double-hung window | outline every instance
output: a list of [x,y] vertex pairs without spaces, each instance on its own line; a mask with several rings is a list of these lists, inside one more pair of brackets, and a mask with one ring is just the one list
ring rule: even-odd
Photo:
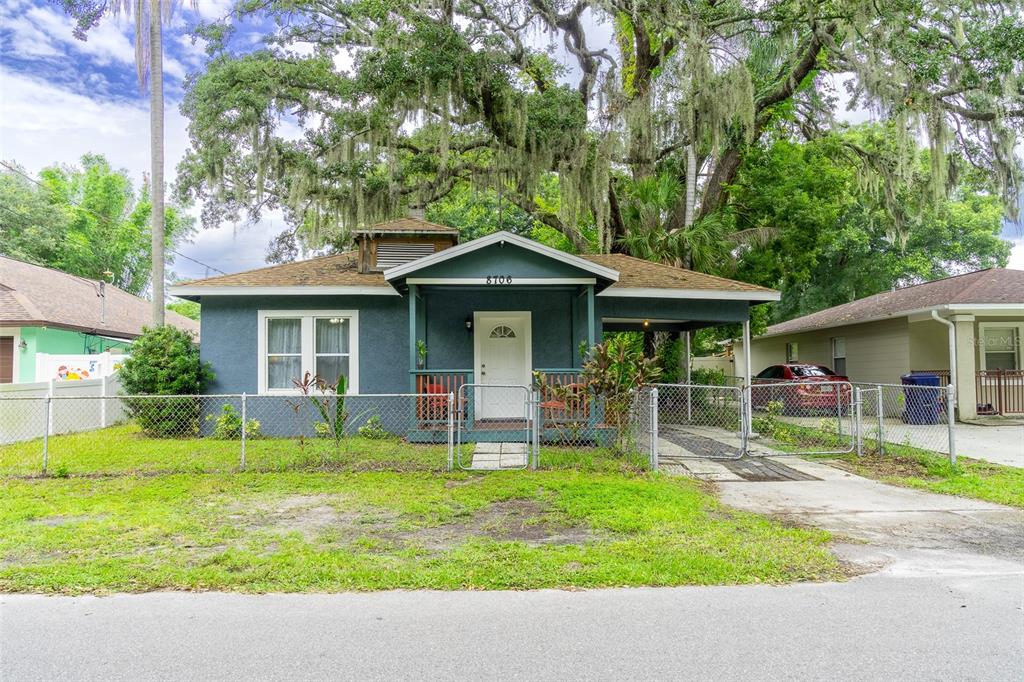
[[343,376],[346,381],[348,393],[358,393],[358,315],[356,311],[259,311],[259,364],[258,380],[260,393],[293,393],[297,391],[296,381],[301,381],[306,373],[317,376],[329,384],[336,384]]
[[981,368],[985,370],[1020,370],[1021,338],[1024,325],[992,323],[979,323],[982,344],[981,351]]
[[847,372],[846,365],[846,354],[845,337],[834,337],[831,339],[832,351],[832,369],[838,375],[845,376]]

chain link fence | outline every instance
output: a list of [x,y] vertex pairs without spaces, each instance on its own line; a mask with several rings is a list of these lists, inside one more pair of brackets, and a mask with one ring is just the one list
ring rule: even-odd
[[731,459],[747,456],[871,454],[883,454],[907,447],[956,456],[954,429],[950,419],[953,409],[952,387],[879,384],[856,384],[834,381],[764,382],[745,387],[686,384],[659,384],[653,388],[653,418],[646,420],[639,414],[633,428],[642,433],[639,440],[650,445],[653,466],[686,458]]
[[858,396],[859,424],[857,452],[867,454],[885,454],[887,447],[891,451],[900,446],[904,446],[946,454],[955,453],[954,425],[950,420],[952,400],[952,389],[948,386],[931,386],[857,383],[853,385]]
[[740,387],[725,385],[701,385],[657,384],[657,445],[660,456],[669,461],[689,458],[736,459],[744,455],[746,434],[743,426],[743,392]]
[[530,386],[466,385],[451,393],[360,395],[309,394],[305,395],[99,396],[0,398],[0,474],[102,475],[111,473],[268,471],[306,468],[361,470],[485,470],[606,466],[647,467],[650,453],[638,451],[632,415],[634,395],[620,404],[586,395],[558,400]]
[[757,440],[761,454],[839,454],[853,452],[855,445],[854,388],[849,382],[807,381],[794,382],[755,383],[749,387],[749,401],[751,413],[750,437]]

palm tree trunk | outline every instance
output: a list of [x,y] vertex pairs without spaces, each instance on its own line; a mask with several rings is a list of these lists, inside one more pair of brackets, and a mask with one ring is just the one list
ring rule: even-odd
[[[694,142],[690,141],[686,148],[686,178],[684,220],[684,229],[689,229],[693,224],[694,220],[696,196],[697,164]],[[689,384],[691,379],[691,340],[689,331],[679,332],[680,351],[680,376],[683,382]],[[691,267],[691,259],[689,251],[683,263],[684,267]]]
[[151,202],[151,227],[152,239],[151,246],[152,316],[154,325],[164,325],[164,262],[165,225],[164,202],[164,111],[162,73],[162,25],[161,0],[150,0],[150,21],[149,30],[151,101]]

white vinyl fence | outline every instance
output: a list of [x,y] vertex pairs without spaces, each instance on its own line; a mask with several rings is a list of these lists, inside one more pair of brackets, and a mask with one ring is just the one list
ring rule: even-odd
[[39,382],[0,385],[0,399],[4,399],[6,409],[0,411],[0,444],[7,444],[39,437],[45,421],[47,435],[66,434],[94,430],[113,425],[124,419],[125,414],[122,402],[111,400],[89,401],[87,410],[78,405],[73,409],[62,409],[62,401],[47,401],[42,398],[97,397],[117,396],[120,390],[120,384],[116,374],[101,378],[70,381],[54,380]]

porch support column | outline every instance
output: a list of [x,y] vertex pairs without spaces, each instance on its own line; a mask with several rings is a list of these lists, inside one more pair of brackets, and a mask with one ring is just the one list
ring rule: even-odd
[[409,336],[409,363],[410,391],[416,393],[416,376],[414,373],[417,367],[417,304],[418,286],[414,284],[410,284],[408,294],[408,314]]
[[975,319],[974,315],[955,315],[950,318],[955,326],[956,341],[955,346],[956,380],[955,388],[959,419],[972,419],[977,417],[976,366]]
[[596,342],[595,311],[595,300],[594,285],[591,284],[587,286],[586,296],[587,294],[587,322],[588,344],[588,350],[594,346]]

